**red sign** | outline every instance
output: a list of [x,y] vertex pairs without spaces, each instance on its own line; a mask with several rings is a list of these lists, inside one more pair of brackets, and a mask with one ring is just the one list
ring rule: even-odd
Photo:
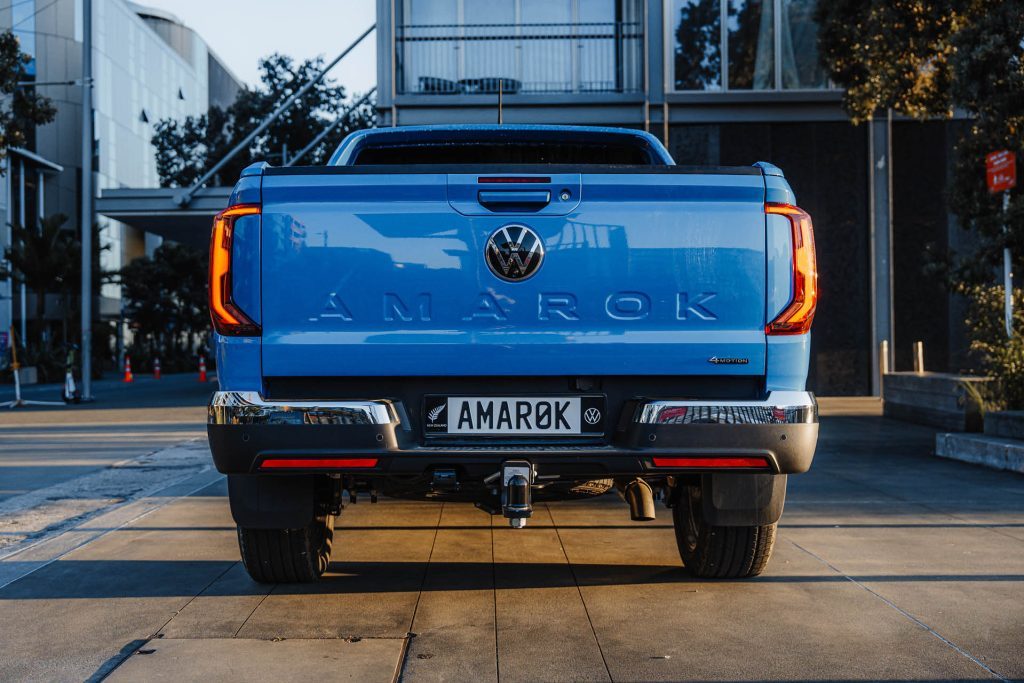
[[1007,150],[1002,150],[986,154],[986,178],[989,191],[994,193],[1008,190],[1016,186],[1016,161],[1014,152]]

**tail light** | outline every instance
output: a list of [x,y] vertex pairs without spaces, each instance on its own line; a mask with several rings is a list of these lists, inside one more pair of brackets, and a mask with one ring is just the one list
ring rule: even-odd
[[263,461],[259,468],[264,470],[269,469],[345,469],[372,468],[377,467],[378,458],[271,458]]
[[773,320],[766,326],[766,334],[771,335],[795,335],[809,332],[815,313],[818,295],[816,261],[812,223],[810,215],[798,207],[786,204],[768,203],[765,207],[765,213],[785,216],[789,220],[792,232],[793,258],[793,294],[789,305]]
[[262,333],[260,326],[247,316],[235,303],[232,296],[232,240],[235,223],[241,217],[260,214],[261,209],[259,205],[236,205],[228,208],[216,215],[214,219],[211,241],[209,291],[209,303],[213,325],[217,333],[228,336],[258,336]]
[[770,463],[766,457],[758,456],[750,457],[652,457],[652,464],[656,467],[679,468],[735,469],[770,469]]

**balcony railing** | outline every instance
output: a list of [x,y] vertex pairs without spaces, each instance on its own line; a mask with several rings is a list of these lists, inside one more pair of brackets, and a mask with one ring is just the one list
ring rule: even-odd
[[642,29],[637,22],[607,22],[609,23],[402,25],[396,28],[397,89],[400,94],[497,94],[499,87],[507,94],[616,93],[636,92],[642,89]]

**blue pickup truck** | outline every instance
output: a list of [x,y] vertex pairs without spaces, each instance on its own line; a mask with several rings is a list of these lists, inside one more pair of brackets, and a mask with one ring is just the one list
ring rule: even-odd
[[324,167],[276,168],[260,163],[247,168],[214,223],[211,248],[210,308],[217,337],[219,389],[210,400],[208,435],[216,467],[228,476],[230,502],[245,568],[261,583],[316,580],[329,565],[335,516],[364,495],[469,502],[522,528],[538,502],[586,498],[618,490],[635,522],[655,519],[657,499],[672,511],[679,553],[688,572],[701,577],[742,578],[762,573],[770,556],[789,476],[810,468],[818,437],[817,404],[805,387],[817,287],[812,225],[777,166],[761,162],[748,167],[679,167],[655,137],[630,129],[556,126],[440,126],[366,130],[349,135]]

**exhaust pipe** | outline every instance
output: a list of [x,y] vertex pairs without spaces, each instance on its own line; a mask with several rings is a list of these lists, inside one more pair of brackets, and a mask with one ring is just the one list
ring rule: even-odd
[[623,496],[630,508],[630,517],[632,521],[653,521],[656,517],[656,513],[652,487],[644,479],[636,478],[623,487]]

